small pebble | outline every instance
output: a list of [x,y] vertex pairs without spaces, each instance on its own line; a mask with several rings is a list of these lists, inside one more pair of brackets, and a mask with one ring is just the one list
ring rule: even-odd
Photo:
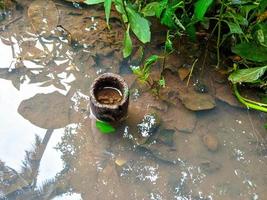
[[202,138],[202,140],[204,144],[208,149],[209,150],[214,152],[218,150],[219,144],[218,138],[216,136],[209,134],[205,134]]

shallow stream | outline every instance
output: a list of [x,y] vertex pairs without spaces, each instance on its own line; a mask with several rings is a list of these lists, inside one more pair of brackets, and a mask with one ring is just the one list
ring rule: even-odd
[[[207,94],[198,93],[193,89],[195,83],[191,83],[192,88],[186,88],[178,75],[171,70],[165,71],[166,86],[157,98],[137,82],[134,75],[129,71],[129,66],[134,63],[134,59],[126,61],[122,59],[121,50],[122,27],[115,15],[111,20],[113,29],[107,30],[103,10],[69,4],[63,1],[37,1],[31,4],[29,0],[19,1],[21,7],[12,6],[6,14],[6,19],[1,21],[0,46],[0,199],[17,200],[49,199],[58,200],[102,200],[106,199],[141,200],[267,200],[267,149],[265,124],[267,120],[266,114],[246,109],[236,102],[226,83],[221,84],[208,78],[204,81],[209,89]],[[118,126],[115,134],[107,135],[100,133],[95,126],[95,120],[90,113],[89,104],[89,90],[91,82],[100,74],[106,72],[120,73],[130,86],[130,104],[127,119]],[[193,62],[186,47],[166,62],[170,65],[181,66]],[[160,40],[160,33],[153,41],[146,53],[150,54],[160,51],[156,41]],[[157,76],[158,70],[152,71]],[[195,101],[203,98],[202,102]]]

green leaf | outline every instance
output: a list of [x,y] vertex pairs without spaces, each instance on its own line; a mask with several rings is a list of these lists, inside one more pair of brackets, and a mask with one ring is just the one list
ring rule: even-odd
[[145,62],[144,66],[148,66],[151,65],[156,62],[159,58],[159,56],[157,55],[151,55],[150,57],[145,60]]
[[129,18],[129,22],[131,26],[131,29],[140,41],[144,43],[150,42],[151,36],[151,34],[148,20],[140,16],[140,14],[136,12],[136,11],[129,7],[126,8]]
[[266,66],[260,67],[258,67],[246,69],[237,70],[235,71],[231,74],[230,75],[228,79],[234,84],[236,83],[240,83],[244,82],[249,83],[253,83],[257,81],[263,75],[267,69],[267,64]]
[[124,36],[124,38],[123,45],[124,43],[123,52],[123,57],[125,58],[129,56],[130,54],[131,56],[132,48],[132,41],[129,33],[130,25],[129,23],[128,26]]
[[267,124],[264,125],[264,126],[267,131]]
[[96,126],[99,131],[104,134],[107,134],[114,133],[116,129],[111,125],[107,122],[97,120],[96,122]]
[[246,42],[238,44],[232,48],[232,51],[236,54],[237,54],[242,57],[249,60],[257,62],[263,62],[267,61],[267,48],[262,46],[260,46],[254,43],[247,43]]
[[213,0],[198,0],[195,5],[194,15],[198,20],[202,21],[204,18],[204,16],[211,4],[212,4]]
[[173,17],[175,14],[175,10],[171,9],[173,8],[169,8],[167,9],[163,12],[163,14],[161,19],[161,23],[169,27],[170,28],[176,28],[176,24],[174,22]]
[[161,18],[161,15],[163,11],[166,7],[168,2],[168,0],[161,0],[163,1],[159,2],[159,4],[155,9],[155,14],[157,18]]
[[267,0],[261,0],[260,5],[259,3],[259,8],[260,12],[262,12],[266,11],[267,5]]
[[148,16],[154,16],[156,15],[156,11],[157,11],[160,4],[159,2],[153,2],[148,4],[142,9],[141,13],[142,11],[142,13],[145,17]]
[[130,66],[131,70],[132,70],[133,74],[138,75],[136,76],[141,77],[143,74],[141,69],[140,66]]
[[107,24],[109,27],[109,22],[110,12],[111,8],[112,0],[104,0],[105,15],[106,17]]
[[153,55],[151,56],[145,60],[144,66],[142,70],[144,75],[148,78],[149,74],[152,64],[154,64],[159,58],[159,56],[157,55]]
[[239,24],[237,23],[232,22],[224,20],[226,21],[223,22],[226,22],[230,30],[230,33],[233,34],[243,34],[243,32]]
[[88,5],[93,5],[97,4],[102,3],[105,1],[103,0],[85,0],[84,3]]

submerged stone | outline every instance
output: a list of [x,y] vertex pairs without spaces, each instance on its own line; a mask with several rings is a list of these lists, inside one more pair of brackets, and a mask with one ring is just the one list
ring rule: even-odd
[[218,138],[216,136],[209,134],[204,134],[202,138],[203,143],[208,149],[209,150],[214,152],[218,150],[219,144]]
[[190,110],[196,111],[213,109],[216,105],[214,98],[211,95],[207,94],[201,94],[196,92],[192,90],[190,90],[187,92],[180,93],[179,97],[186,108],[187,108]]

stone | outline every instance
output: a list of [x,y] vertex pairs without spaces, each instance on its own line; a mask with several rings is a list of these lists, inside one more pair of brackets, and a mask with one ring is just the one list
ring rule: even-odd
[[209,94],[203,94],[198,93],[193,90],[190,90],[186,92],[185,91],[180,93],[179,97],[182,102],[187,109],[194,111],[208,110],[213,109],[216,105],[214,98]]
[[241,103],[239,103],[239,102],[233,94],[231,88],[229,84],[224,84],[220,85],[220,86],[216,88],[216,92],[215,97],[221,101],[222,101],[232,106],[237,107],[243,107]]
[[195,113],[185,108],[184,107],[181,103],[179,103],[175,106],[170,106],[167,111],[168,112],[162,113],[162,118],[165,128],[170,129],[174,129],[182,132],[189,133],[193,132],[194,129],[196,125],[197,120],[196,115]]
[[202,137],[202,141],[204,145],[209,149],[207,150],[214,152],[218,150],[219,144],[218,138],[214,135],[210,134],[204,134]]

